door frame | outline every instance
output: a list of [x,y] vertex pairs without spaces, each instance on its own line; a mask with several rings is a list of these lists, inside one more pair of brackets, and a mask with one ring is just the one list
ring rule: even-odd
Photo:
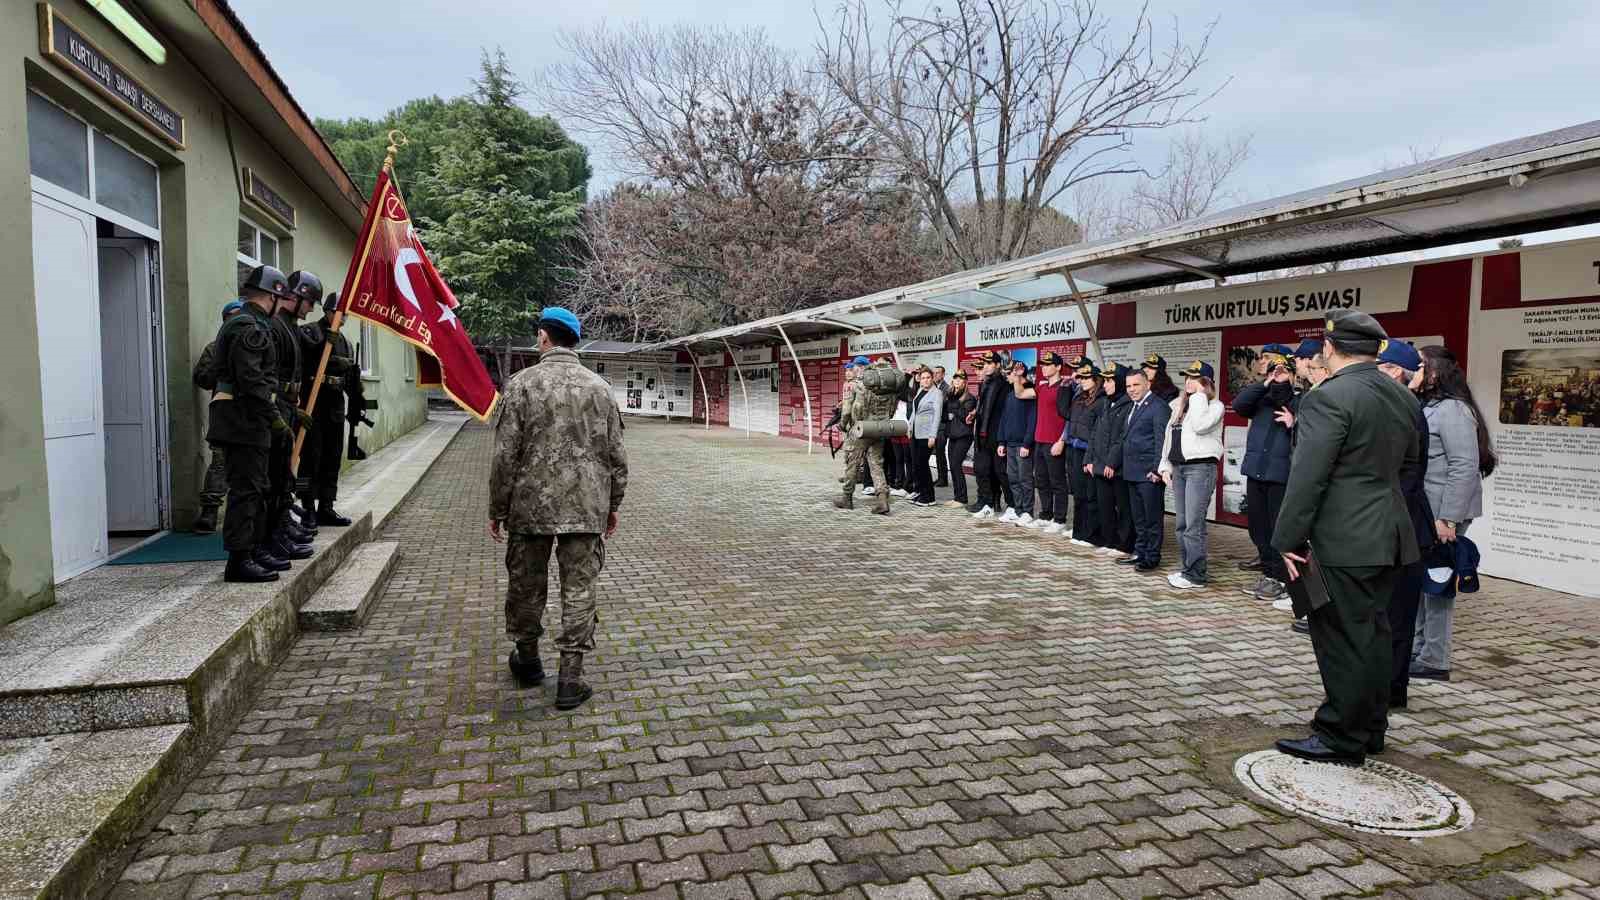
[[[166,407],[166,387],[163,357],[165,334],[158,300],[160,296],[158,272],[159,244],[145,237],[121,238],[98,238],[97,247],[122,247],[142,256],[143,300],[145,307],[140,311],[142,321],[148,322],[148,333],[144,335],[149,353],[148,389],[149,404],[144,414],[148,416],[151,443],[147,448],[152,456],[151,484],[156,512],[156,532],[169,528],[169,494],[170,468],[165,437]],[[108,475],[108,502],[111,481]],[[101,326],[103,332],[105,319],[102,315]]]

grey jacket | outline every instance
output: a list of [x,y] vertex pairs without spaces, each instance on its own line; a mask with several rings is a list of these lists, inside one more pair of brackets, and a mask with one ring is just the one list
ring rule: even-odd
[[1460,400],[1446,399],[1427,403],[1423,409],[1429,429],[1428,459],[1423,488],[1436,518],[1459,523],[1473,520],[1482,515],[1482,479],[1479,472],[1479,451],[1476,420],[1472,408]]
[[932,390],[921,392],[919,387],[920,397],[913,396],[916,402],[914,409],[910,410],[912,438],[922,440],[938,438],[940,424],[942,420],[944,393],[935,386]]

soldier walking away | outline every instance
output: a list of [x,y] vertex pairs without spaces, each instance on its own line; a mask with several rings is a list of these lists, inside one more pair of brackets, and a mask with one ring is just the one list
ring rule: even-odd
[[592,696],[592,688],[582,681],[583,655],[593,649],[597,618],[595,585],[604,564],[606,541],[615,533],[629,475],[620,412],[604,379],[582,366],[574,349],[582,333],[578,318],[566,309],[551,307],[542,311],[538,329],[539,363],[517,373],[504,386],[490,476],[489,534],[496,542],[508,542],[506,561],[509,579],[506,601],[506,632],[515,645],[507,661],[512,674],[524,686],[538,685],[545,677],[538,649],[548,597],[549,559],[554,548],[560,573],[562,628],[555,642],[561,656],[555,708],[573,710]]
[[[219,445],[211,445],[209,463],[205,473],[200,496],[201,509],[190,528],[194,533],[209,534],[216,532],[219,510],[225,500],[227,489],[227,477],[223,451]],[[216,361],[216,340],[214,339],[203,350],[193,369],[192,380],[196,387],[215,394],[217,384]],[[233,299],[223,306],[221,315],[223,324],[242,312],[245,304],[242,299]]]
[[1283,556],[1290,580],[1317,577],[1307,558],[1315,557],[1326,595],[1308,583],[1310,635],[1326,695],[1313,720],[1309,738],[1276,741],[1278,751],[1304,759],[1362,764],[1366,754],[1383,752],[1392,658],[1388,605],[1401,570],[1419,558],[1416,536],[1401,488],[1400,472],[1419,464],[1419,438],[1415,422],[1416,398],[1377,368],[1376,359],[1387,336],[1372,316],[1355,310],[1333,310],[1326,315],[1323,353],[1331,376],[1301,398],[1295,427],[1298,434],[1286,492],[1270,545]]
[[267,554],[265,546],[269,529],[267,494],[269,490],[268,457],[275,435],[288,433],[288,425],[276,403],[277,357],[270,321],[279,298],[287,296],[287,280],[277,268],[260,266],[250,272],[241,288],[243,312],[224,322],[216,338],[214,356],[217,386],[209,404],[207,442],[222,449],[228,487],[223,537],[228,556],[224,580],[231,582],[263,582],[277,580],[281,562]]
[[[836,407],[830,425],[836,425],[843,434],[843,464],[846,470],[838,478],[840,485],[853,482],[858,478],[863,458],[858,451],[858,441],[851,433],[855,423],[849,416],[849,409],[852,392],[861,387],[859,376],[871,362],[866,356],[857,356],[844,364],[844,384],[840,401]],[[853,496],[840,500],[835,500],[835,507],[843,509],[853,509]]]
[[349,526],[352,522],[334,508],[342,459],[345,452],[344,429],[346,417],[346,398],[352,380],[359,381],[359,374],[349,340],[331,325],[339,295],[329,293],[323,303],[323,319],[300,327],[303,372],[302,397],[309,397],[326,343],[332,346],[317,403],[311,413],[311,421],[300,459],[300,472],[307,487],[300,495],[302,508],[315,517],[316,524],[337,527]]
[[[844,401],[842,419],[848,430],[867,422],[887,421],[893,417],[904,377],[886,362],[880,362],[864,369],[859,368],[863,358],[857,357],[858,372],[853,387]],[[842,496],[834,501],[835,508],[852,509],[854,493],[864,458],[876,489],[872,513],[880,515],[889,514],[890,494],[885,468],[884,437],[860,437],[847,447]]]

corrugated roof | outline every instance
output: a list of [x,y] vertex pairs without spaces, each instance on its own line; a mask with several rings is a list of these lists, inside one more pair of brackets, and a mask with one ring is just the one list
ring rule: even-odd
[[1171,284],[1386,253],[1406,251],[1600,221],[1600,119],[1225,210],[1150,232],[1079,244],[800,311],[653,344],[648,349],[708,342],[774,340],[781,325],[791,338],[896,325],[906,321],[954,315],[985,315],[1057,302],[1070,295],[1068,272],[1085,296],[1103,296]]

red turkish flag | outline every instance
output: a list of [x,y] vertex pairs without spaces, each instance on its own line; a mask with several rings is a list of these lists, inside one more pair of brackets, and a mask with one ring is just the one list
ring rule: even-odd
[[483,421],[490,416],[500,397],[471,341],[454,312],[460,305],[424,251],[389,169],[381,170],[356,246],[356,255],[340,296],[339,307],[345,313],[389,330],[417,348],[418,387],[439,386],[459,405]]

